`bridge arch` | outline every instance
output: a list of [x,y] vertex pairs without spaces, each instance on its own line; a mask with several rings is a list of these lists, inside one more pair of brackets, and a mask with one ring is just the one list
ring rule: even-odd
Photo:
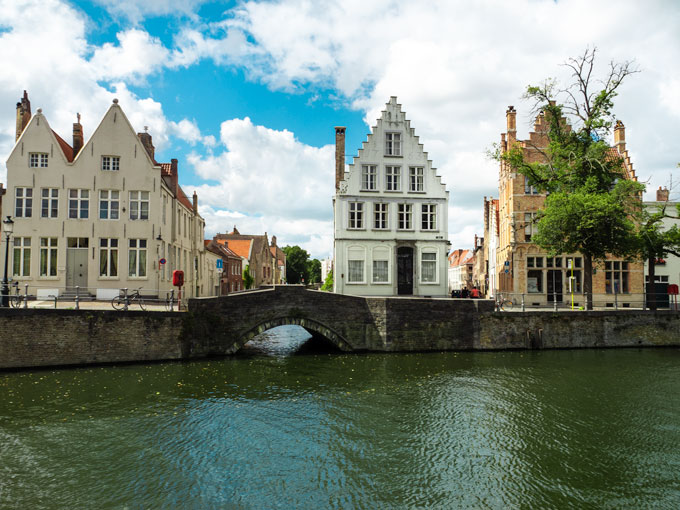
[[264,321],[263,321],[243,334],[228,350],[228,354],[233,354],[239,350],[249,341],[256,336],[270,329],[281,326],[288,325],[295,325],[300,326],[307,330],[318,334],[322,336],[339,349],[344,352],[349,352],[354,350],[344,337],[329,327],[313,319],[296,317],[282,316]]

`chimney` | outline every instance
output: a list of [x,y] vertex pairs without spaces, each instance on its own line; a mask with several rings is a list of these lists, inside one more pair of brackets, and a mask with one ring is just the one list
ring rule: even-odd
[[138,133],[138,136],[142,144],[146,150],[153,162],[155,162],[155,148],[152,142],[152,136],[148,132],[148,128],[149,127],[145,126],[145,131],[142,133]]
[[619,152],[619,153],[623,153],[625,150],[625,127],[623,123],[619,120],[617,120],[615,125],[614,132],[614,139],[615,145]]
[[[171,175],[173,190],[174,195],[177,196],[179,191],[178,180],[178,160],[173,158],[171,161]],[[151,149],[153,152],[153,145]],[[152,138],[149,136],[149,140]],[[153,160],[153,155],[152,158]]]
[[15,141],[17,141],[21,135],[26,126],[30,120],[31,116],[31,111],[30,102],[28,98],[27,92],[25,89],[21,101],[17,102],[16,109],[16,132]]
[[665,187],[662,189],[661,185],[658,190],[656,192],[656,201],[659,202],[667,202],[669,199],[669,190]]
[[272,236],[271,241],[271,245],[275,247],[276,247],[276,244],[277,240],[276,236]]
[[198,204],[198,199],[196,191],[194,191],[193,194],[193,211],[196,215],[198,212],[197,213]]
[[340,181],[344,179],[345,163],[345,134],[346,128],[339,126],[335,127],[336,141],[336,149],[335,158],[336,162],[335,185],[336,191],[339,190]]
[[516,140],[516,111],[511,104],[506,111],[506,119],[508,138],[508,145],[512,145]]
[[236,225],[235,224],[233,230],[231,234],[238,235],[240,235],[240,233],[237,229]]
[[78,154],[80,150],[83,146],[83,135],[82,126],[80,122],[81,115],[77,112],[77,122],[73,124],[73,151],[74,159]]

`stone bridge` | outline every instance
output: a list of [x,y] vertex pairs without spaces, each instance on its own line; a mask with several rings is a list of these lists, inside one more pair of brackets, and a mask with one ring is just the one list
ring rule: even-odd
[[480,331],[479,312],[492,312],[493,301],[414,298],[367,298],[310,290],[298,285],[283,285],[220,297],[190,299],[189,306],[191,321],[191,340],[186,354],[190,357],[230,354],[236,352],[253,337],[269,329],[283,325],[298,325],[306,329],[312,336],[330,343],[344,351],[472,350]]

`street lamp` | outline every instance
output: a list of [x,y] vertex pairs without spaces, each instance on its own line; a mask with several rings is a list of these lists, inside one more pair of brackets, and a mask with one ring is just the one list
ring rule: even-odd
[[2,282],[0,306],[4,307],[8,307],[9,303],[8,261],[9,253],[9,241],[13,231],[14,223],[9,214],[3,222],[3,231],[5,234],[5,253],[4,276]]

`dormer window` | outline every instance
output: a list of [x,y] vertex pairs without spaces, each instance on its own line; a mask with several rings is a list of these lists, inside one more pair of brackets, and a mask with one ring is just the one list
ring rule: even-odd
[[48,167],[48,153],[29,153],[29,167],[34,168],[44,168]]
[[102,162],[101,169],[105,171],[119,171],[120,167],[120,156],[102,156]]
[[395,132],[389,132],[385,134],[385,155],[390,156],[402,156],[401,133]]

